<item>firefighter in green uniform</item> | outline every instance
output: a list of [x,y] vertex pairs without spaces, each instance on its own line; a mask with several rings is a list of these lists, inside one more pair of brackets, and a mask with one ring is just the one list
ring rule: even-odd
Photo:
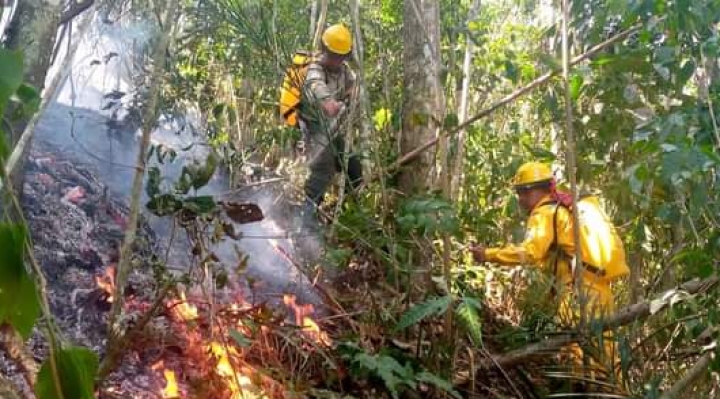
[[299,126],[302,132],[304,152],[307,160],[309,175],[304,188],[305,194],[314,205],[320,205],[331,181],[337,172],[346,171],[347,177],[348,189],[352,190],[361,184],[362,175],[361,164],[358,156],[346,156],[344,132],[341,128],[347,116],[355,87],[355,76],[345,61],[350,56],[352,49],[352,39],[350,31],[344,25],[336,24],[326,29],[323,34],[321,54],[308,66],[306,78],[304,82],[299,110]]

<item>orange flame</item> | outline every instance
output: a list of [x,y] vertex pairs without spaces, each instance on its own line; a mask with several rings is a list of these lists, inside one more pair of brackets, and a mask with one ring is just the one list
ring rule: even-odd
[[285,294],[283,298],[285,305],[292,309],[295,314],[295,321],[296,325],[300,326],[306,336],[317,344],[321,344],[327,346],[331,346],[332,342],[327,333],[321,330],[320,326],[309,316],[314,312],[314,308],[313,304],[299,305],[296,302],[296,297],[293,295]]
[[162,392],[162,397],[168,399],[176,399],[180,398],[178,386],[175,373],[171,370],[165,369],[163,360],[161,360],[151,366],[151,369],[156,370],[154,371],[162,370],[166,381],[166,385]]
[[95,276],[96,283],[98,287],[107,293],[108,297],[107,302],[112,303],[114,299],[113,296],[115,292],[115,283],[116,265],[111,263],[105,270],[104,274],[100,276]]
[[256,396],[247,397],[251,393],[247,391],[254,388],[252,380],[246,375],[253,373],[249,370],[236,370],[230,362],[230,356],[238,356],[237,352],[232,348],[226,349],[220,342],[212,342],[209,346],[210,351],[217,361],[216,371],[218,375],[222,376],[226,380],[228,389],[230,390],[232,399],[249,399]]
[[165,388],[163,389],[162,394],[164,398],[179,398],[179,393],[177,384],[175,374],[172,370],[168,370],[164,370],[164,375],[167,383]]
[[188,321],[198,319],[198,311],[196,306],[188,302],[186,297],[184,291],[180,291],[180,300],[172,304],[177,305],[172,308],[180,319]]

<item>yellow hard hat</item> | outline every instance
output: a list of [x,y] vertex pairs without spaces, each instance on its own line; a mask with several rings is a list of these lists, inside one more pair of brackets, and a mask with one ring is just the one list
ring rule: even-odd
[[527,162],[520,166],[517,171],[513,180],[513,184],[515,187],[519,187],[531,185],[538,183],[551,181],[553,178],[552,172],[549,166],[543,163],[537,162]]
[[333,53],[340,55],[347,55],[352,49],[352,36],[348,28],[341,24],[335,24],[325,30],[322,36],[322,41],[326,48]]

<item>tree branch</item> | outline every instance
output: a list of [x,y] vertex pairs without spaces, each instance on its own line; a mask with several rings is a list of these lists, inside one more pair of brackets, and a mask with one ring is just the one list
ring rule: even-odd
[[[578,341],[581,336],[578,332],[569,332],[564,334],[558,335],[494,357],[479,363],[476,367],[476,371],[493,367],[507,367],[517,365],[532,357],[552,355],[556,354],[557,350],[571,343]],[[610,330],[645,318],[651,315],[651,305],[655,301],[649,300],[625,307],[603,320],[592,321],[588,324],[595,331],[595,324],[599,324],[603,330]],[[659,300],[665,302],[660,309],[652,309],[654,313],[665,307],[670,300],[666,299],[675,291],[682,291],[692,295],[706,292],[715,286],[720,281],[720,277],[711,277],[703,280],[694,280],[687,282],[672,290],[667,291],[658,296]]]
[[[445,133],[441,134],[402,156],[402,157],[383,171],[386,173],[390,173],[413,160],[425,151],[437,144],[442,137],[455,135],[479,120],[485,117],[538,87],[546,83],[559,73],[559,70],[554,70],[544,74],[526,85],[514,91],[505,97],[478,113],[459,125]],[[626,38],[641,29],[643,25],[639,24],[602,42],[591,48],[586,52],[574,58],[570,61],[570,65],[575,65],[588,59],[596,55],[610,46]],[[371,181],[377,178],[377,174],[367,180]]]
[[693,367],[678,381],[666,392],[659,398],[662,399],[673,399],[680,398],[683,393],[692,386],[704,375],[709,372],[709,367],[713,356],[713,352],[709,351],[699,358]]

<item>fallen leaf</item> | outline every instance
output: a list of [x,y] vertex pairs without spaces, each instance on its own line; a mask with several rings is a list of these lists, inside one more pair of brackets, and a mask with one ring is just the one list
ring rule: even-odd
[[262,211],[258,205],[250,203],[220,202],[228,217],[235,222],[241,224],[251,223],[261,221],[265,218]]

